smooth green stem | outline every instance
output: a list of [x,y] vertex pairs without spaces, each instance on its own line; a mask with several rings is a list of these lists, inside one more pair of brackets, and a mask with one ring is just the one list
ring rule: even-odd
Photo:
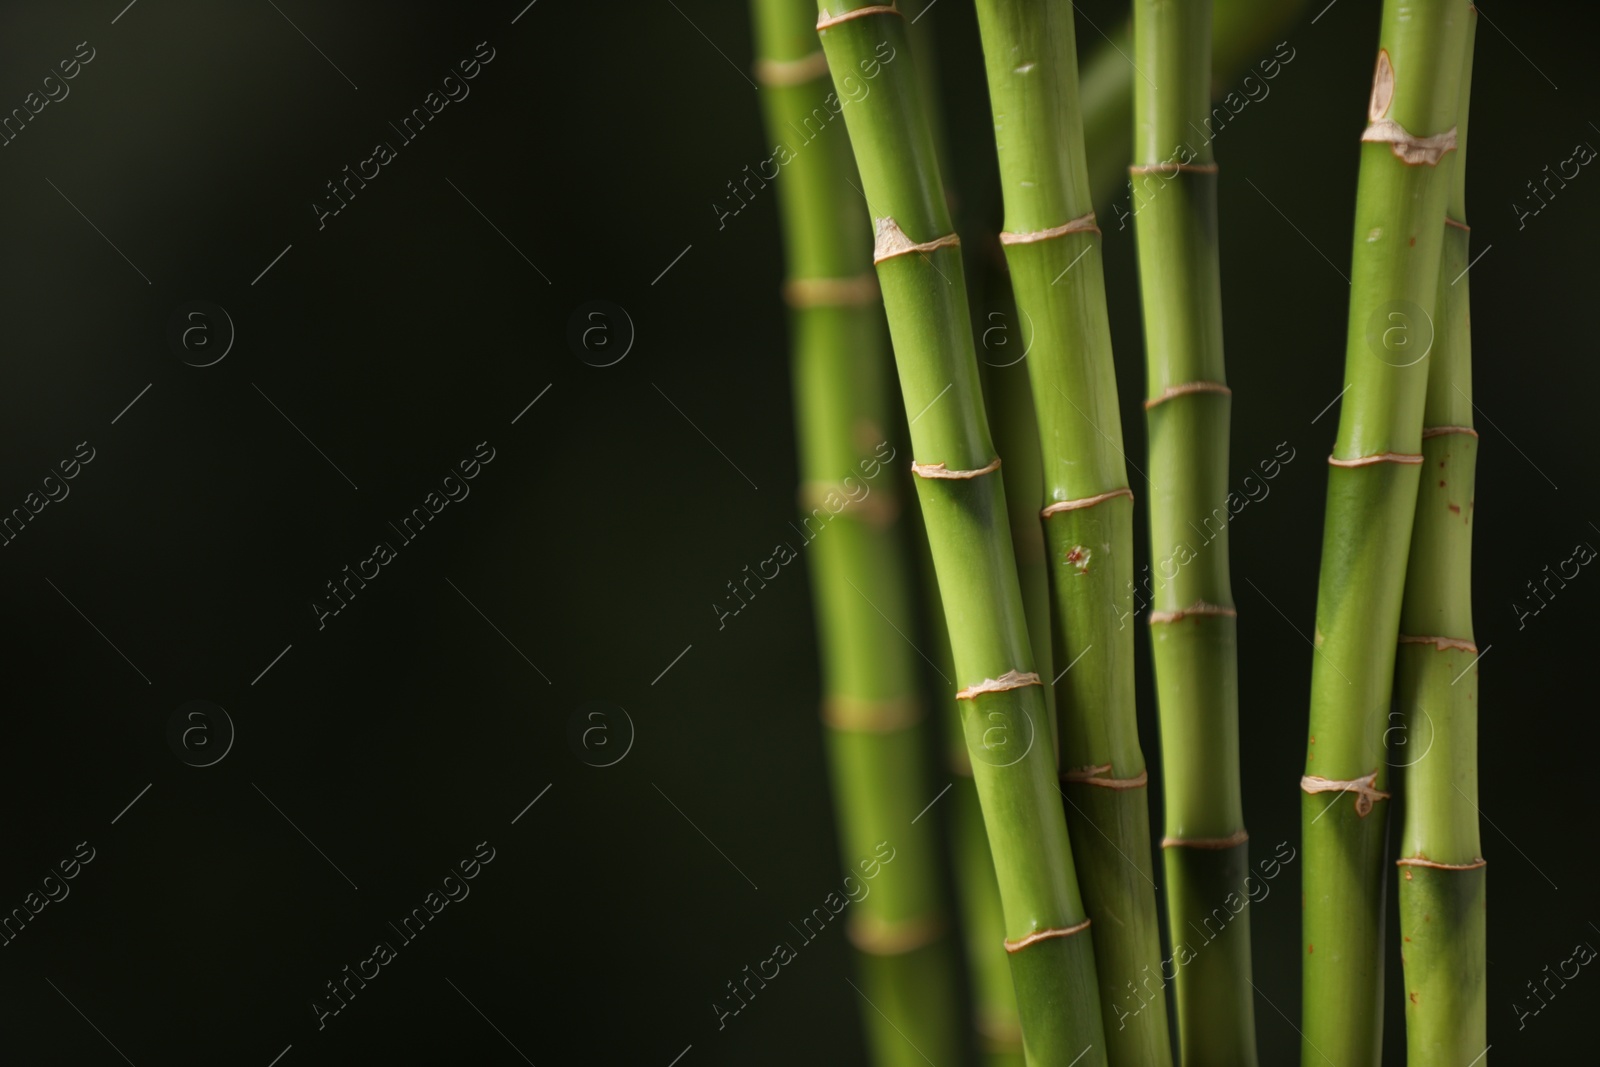
[[[891,408],[887,352],[860,200],[837,194],[853,176],[846,131],[825,128],[796,152],[776,180],[785,240],[792,333],[792,359],[802,484],[800,495],[821,650],[828,747],[843,860],[853,876],[883,841],[896,851],[896,867],[851,909],[849,930],[866,999],[860,1014],[875,1064],[886,1067],[955,1061],[962,1050],[953,947],[944,930],[936,823],[914,819],[932,791],[925,767],[924,705],[917,693],[918,659],[894,628],[908,631],[913,613],[893,476],[883,466],[895,457],[885,430]],[[829,79],[817,48],[810,0],[758,0],[753,5],[763,102],[770,138],[787,144],[829,93]]]
[[1044,516],[1055,659],[1065,668],[1055,686],[1060,717],[1062,789],[1084,900],[1091,918],[1109,1063],[1128,1066],[1171,1063],[1164,996],[1140,997],[1136,983],[1150,977],[1160,986],[1160,942],[1150,851],[1145,763],[1138,742],[1134,697],[1132,595],[1132,503],[1125,470],[1098,230],[1094,226],[1084,143],[1071,4],[979,0],[977,7],[987,69],[1005,207],[1004,246],[1026,339],[1044,480],[1029,500]]
[[1239,774],[1236,615],[1230,584],[1228,459],[1231,400],[1224,367],[1216,195],[1217,175],[1207,128],[1212,79],[1211,0],[1134,0],[1134,61],[1150,80],[1134,80],[1135,140],[1132,182],[1146,352],[1151,551],[1155,577],[1149,621],[1160,725],[1165,809],[1166,898],[1177,969],[1175,982],[1181,1062],[1187,1066],[1256,1064],[1251,974],[1247,847]]
[[1092,941],[1083,934],[1085,918],[1050,754],[1043,691],[1034,669],[1007,517],[1003,485],[983,409],[960,251],[953,234],[902,15],[884,6],[820,0],[819,33],[842,98],[858,72],[878,71],[871,92],[842,107],[878,240],[877,267],[919,474],[917,486],[954,654],[964,727],[999,884],[1027,1062],[1052,1067],[1105,1064]]
[[1357,190],[1343,399],[1338,437],[1331,457],[1315,631],[1309,732],[1302,792],[1304,871],[1302,1063],[1359,1067],[1378,1064],[1381,1056],[1386,819],[1387,811],[1385,744],[1407,561],[1423,465],[1422,433],[1451,169],[1441,163],[1451,155],[1469,5],[1463,0],[1385,0]]
[[1471,538],[1478,439],[1473,427],[1468,263],[1470,254],[1465,212],[1466,135],[1475,17],[1469,18],[1460,79],[1457,142],[1442,255],[1435,317],[1437,325],[1424,409],[1423,462],[1402,611],[1397,671],[1404,746],[1390,739],[1391,763],[1406,769],[1405,811],[1399,861],[1399,922],[1406,994],[1405,1011],[1409,1067],[1486,1062],[1486,896],[1477,804],[1478,668],[1471,613]]

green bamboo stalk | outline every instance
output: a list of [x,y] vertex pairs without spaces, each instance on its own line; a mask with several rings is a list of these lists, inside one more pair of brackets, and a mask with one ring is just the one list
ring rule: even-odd
[[1484,1062],[1487,1047],[1485,881],[1477,807],[1477,672],[1471,607],[1471,537],[1478,435],[1473,428],[1468,266],[1470,241],[1465,212],[1465,174],[1474,13],[1468,20],[1460,81],[1454,171],[1445,226],[1435,315],[1437,327],[1428,375],[1422,442],[1424,480],[1419,490],[1402,610],[1397,669],[1407,737],[1399,764],[1406,767],[1405,813],[1399,861],[1399,921],[1406,992],[1405,1015],[1410,1067]]
[[1153,591],[1149,620],[1161,735],[1165,804],[1164,854],[1170,931],[1178,967],[1175,980],[1181,1062],[1187,1066],[1256,1064],[1251,974],[1247,844],[1239,776],[1236,614],[1230,586],[1227,517],[1230,392],[1224,372],[1215,172],[1210,142],[1195,132],[1205,128],[1211,85],[1211,0],[1134,0],[1134,61],[1150,80],[1135,78],[1135,165],[1131,169],[1146,351],[1151,550],[1159,581]]
[[[898,856],[892,875],[877,879],[851,909],[849,930],[866,999],[861,1014],[875,1065],[913,1067],[925,1056],[951,1063],[961,1055],[953,950],[944,932],[936,825],[915,817],[931,792],[925,768],[926,743],[914,652],[885,620],[907,630],[913,613],[893,479],[882,467],[893,454],[885,439],[891,400],[882,323],[859,199],[838,194],[853,175],[845,130],[824,128],[795,150],[776,182],[786,245],[794,385],[805,521],[825,691],[823,710],[843,858],[851,873],[886,840]],[[752,3],[759,57],[756,66],[770,138],[788,146],[828,95],[827,65],[817,48],[810,0],[756,0]]]
[[877,238],[875,257],[912,437],[917,485],[955,659],[964,727],[1000,889],[1027,1062],[1052,1067],[1105,1064],[1092,943],[1079,896],[1065,821],[1055,795],[1055,764],[1045,744],[1043,685],[1034,672],[1014,555],[1007,533],[1005,495],[982,404],[959,246],[951,226],[903,19],[892,6],[821,0],[818,27],[841,96],[849,93],[855,71],[878,70],[871,93],[843,108]]
[[1421,439],[1431,345],[1451,169],[1439,165],[1455,146],[1458,95],[1469,6],[1462,0],[1385,0],[1357,193],[1345,370],[1346,388],[1330,469],[1316,620],[1309,731],[1302,802],[1304,852],[1303,1063],[1377,1064],[1381,1056],[1386,804],[1385,717],[1391,701],[1403,587],[1424,458]]
[[[1146,765],[1138,741],[1134,697],[1132,610],[1132,499],[1126,476],[1103,275],[1084,150],[1072,7],[1011,0],[978,0],[977,9],[986,62],[1005,206],[1004,246],[1020,315],[1031,329],[1030,368],[1044,482],[1030,497],[1043,511],[1056,661],[1066,667],[1056,684],[1067,818],[1087,911],[1095,926],[1096,963],[1110,1064],[1157,1065],[1171,1063],[1165,999],[1160,992],[1160,940],[1150,854]],[[1147,1003],[1134,983],[1153,977],[1155,996]]]

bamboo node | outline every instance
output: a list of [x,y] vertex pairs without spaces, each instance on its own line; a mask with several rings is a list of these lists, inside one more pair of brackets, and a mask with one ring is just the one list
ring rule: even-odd
[[999,692],[1030,686],[1043,684],[1039,675],[1033,672],[1021,672],[1012,669],[996,679],[986,679],[974,685],[966,687],[957,693],[955,700],[974,699],[981,694]]
[[838,24],[857,18],[878,14],[886,14],[901,15],[894,3],[886,5],[871,5],[843,12],[837,15],[831,15],[825,8],[820,11],[816,29],[820,32]]
[[850,277],[798,278],[787,281],[783,288],[783,298],[790,307],[799,308],[837,306],[863,306],[875,303],[881,294],[875,273]]
[[1328,461],[1330,465],[1348,468],[1360,467],[1383,463],[1410,464],[1420,465],[1425,461],[1422,454],[1406,454],[1390,452],[1382,453],[1348,459],[1342,459],[1330,455]]
[[1445,220],[1446,226],[1454,227],[1470,233],[1471,227],[1467,224],[1446,215]]
[[822,703],[821,718],[828,727],[843,731],[869,733],[889,733],[911,728],[923,719],[924,707],[918,700],[906,696],[874,700],[843,696],[831,696]]
[[1015,953],[1039,941],[1055,938],[1067,937],[1089,928],[1092,922],[1087,918],[1080,923],[1064,928],[1052,928],[1035,931],[1019,939],[1006,939],[1003,944],[1007,953]]
[[1200,617],[1237,617],[1237,611],[1231,607],[1212,604],[1204,601],[1197,601],[1188,607],[1175,611],[1151,612],[1148,618],[1148,624],[1168,623],[1177,622],[1191,616]]
[[1170,161],[1161,163],[1141,165],[1133,165],[1128,168],[1130,175],[1161,174],[1174,176],[1180,173],[1216,174],[1219,170],[1217,163],[1201,164]]
[[1487,861],[1480,857],[1469,863],[1463,864],[1451,864],[1438,862],[1422,857],[1407,857],[1396,860],[1396,866],[1413,866],[1450,871],[1464,871],[1482,868],[1486,866]]
[[[852,498],[843,482],[808,481],[802,484],[796,494],[801,511],[810,512],[819,507],[824,508],[834,517],[848,513],[873,527],[884,528],[892,524],[899,514],[899,502],[891,493],[883,492]],[[836,496],[846,502],[836,512],[827,501]]]
[[1316,776],[1304,775],[1301,780],[1301,789],[1310,795],[1325,792],[1350,792],[1356,794],[1355,809],[1358,816],[1363,818],[1371,812],[1374,801],[1390,799],[1390,794],[1377,789],[1375,785],[1377,770],[1365,776],[1351,780],[1334,780]]
[[854,918],[847,926],[847,935],[852,944],[860,951],[877,956],[894,956],[907,954],[934,942],[944,932],[945,924],[939,915],[925,915],[900,921]]
[[1097,235],[1101,233],[1096,221],[1096,214],[1092,211],[1061,225],[1037,231],[1019,233],[1003,231],[998,235],[1002,245],[1030,244],[1076,233],[1092,233]]
[[1248,842],[1249,836],[1246,830],[1241,829],[1232,834],[1221,838],[1185,838],[1169,836],[1163,837],[1161,844],[1162,848],[1183,847],[1210,850],[1226,850]]
[[826,75],[829,70],[824,52],[818,50],[800,58],[789,60],[760,59],[754,64],[753,71],[757,82],[767,87],[790,87],[804,84]]
[[1361,135],[1361,142],[1390,144],[1394,156],[1409,166],[1421,165],[1436,166],[1445,153],[1456,150],[1456,127],[1452,126],[1443,133],[1422,137],[1412,134],[1394,120],[1385,118],[1372,122]]
[[1054,502],[1040,511],[1041,518],[1047,518],[1057,513],[1091,507],[1109,500],[1125,496],[1132,499],[1133,495],[1131,488],[1124,487],[1107,492],[1084,498]]
[[881,263],[889,259],[912,253],[928,253],[943,247],[960,247],[960,237],[953,233],[925,242],[913,242],[904,232],[892,217],[884,217],[876,220],[876,230],[874,250],[874,264]]
[[1478,650],[1473,642],[1469,640],[1439,636],[1425,635],[1403,635],[1398,636],[1398,644],[1432,644],[1437,651],[1445,651],[1450,648],[1477,654]]
[[1071,769],[1061,773],[1059,777],[1062,782],[1095,786],[1119,791],[1143,788],[1148,784],[1148,773],[1145,769],[1132,778],[1111,778],[1112,764],[1097,766]]
[[1225,384],[1207,381],[1194,381],[1165,387],[1160,394],[1144,401],[1144,408],[1148,410],[1164,402],[1181,396],[1202,393],[1212,393],[1231,396],[1232,390]]
[[924,464],[913,462],[911,466],[912,471],[916,476],[928,479],[967,480],[991,473],[999,469],[1001,465],[1001,458],[997,457],[984,467],[972,470],[949,470],[944,463]]
[[1421,435],[1423,439],[1454,434],[1463,434],[1476,438],[1480,436],[1474,428],[1466,426],[1443,425],[1424,428]]

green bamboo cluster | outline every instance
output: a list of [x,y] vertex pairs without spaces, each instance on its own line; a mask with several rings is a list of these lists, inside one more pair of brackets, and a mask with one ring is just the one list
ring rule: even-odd
[[1302,1062],[1376,1066],[1381,1057],[1386,813],[1387,809],[1385,742],[1407,563],[1423,465],[1423,413],[1430,385],[1428,353],[1433,345],[1451,167],[1441,165],[1455,149],[1459,90],[1470,9],[1465,0],[1385,0],[1361,160],[1353,244],[1344,401],[1330,468],[1315,631],[1309,734],[1302,790],[1304,872]]
[[1086,164],[1072,6],[1007,0],[979,0],[978,5],[1005,206],[1004,246],[1019,314],[1026,324],[1043,481],[1031,497],[1044,525],[1054,659],[1063,669],[1057,684],[1063,797],[1083,895],[1091,919],[1109,1063],[1154,1066],[1171,1062],[1164,997],[1146,1003],[1134,984],[1160,971],[1160,940],[1149,848],[1146,772],[1135,719],[1132,610],[1132,499],[1125,470],[1101,258]]
[[1485,880],[1477,806],[1478,669],[1471,610],[1471,538],[1478,436],[1473,427],[1468,264],[1470,238],[1465,211],[1466,137],[1476,11],[1468,19],[1460,79],[1457,139],[1439,275],[1434,346],[1430,354],[1421,449],[1424,458],[1402,608],[1397,670],[1399,703],[1404,715],[1404,746],[1393,745],[1391,763],[1405,768],[1404,816],[1399,861],[1399,929],[1406,990],[1405,1009],[1408,1061],[1413,1066],[1480,1062],[1487,1048]]
[[[1165,579],[1153,588],[1149,619],[1164,773],[1166,896],[1173,941],[1185,945],[1175,977],[1180,1056],[1185,1066],[1256,1064],[1247,879],[1249,864],[1239,775],[1236,613],[1230,586],[1227,512],[1230,392],[1224,368],[1216,196],[1217,168],[1205,130],[1211,95],[1211,0],[1134,0],[1134,63],[1150,78],[1134,80],[1135,164],[1131,169],[1146,353],[1152,567]],[[1197,531],[1206,539],[1197,551],[1191,547]]]
[[[931,792],[925,765],[926,740],[915,653],[892,628],[911,629],[911,590],[892,479],[875,478],[891,410],[883,327],[865,232],[866,215],[847,183],[853,176],[847,139],[841,129],[821,132],[789,161],[777,189],[787,256],[786,296],[791,306],[792,359],[804,516],[822,508],[828,528],[813,541],[810,560],[825,695],[824,714],[843,861],[851,869],[881,841],[891,841],[899,857],[894,876],[881,880],[851,910],[850,932],[867,1001],[860,1013],[876,1065],[911,1067],[926,1055],[952,1063],[962,1050],[952,946],[944,930],[936,823],[915,818]],[[828,95],[828,70],[817,46],[810,0],[757,0],[752,4],[759,53],[756,68],[768,130],[775,142],[786,142]]]
[[903,18],[891,6],[820,0],[818,30],[841,95],[857,66],[876,62],[882,67],[873,92],[843,109],[876,236],[875,258],[912,438],[918,491],[954,654],[964,729],[998,881],[1026,1057],[1031,1064],[1105,1064],[1092,941],[1078,888],[1065,820],[1058,800],[1041,681],[1034,671],[999,467],[983,409],[960,251],[951,225]]

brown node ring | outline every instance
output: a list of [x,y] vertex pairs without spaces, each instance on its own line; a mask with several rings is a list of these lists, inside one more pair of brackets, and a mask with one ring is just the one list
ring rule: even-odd
[[795,278],[787,281],[783,288],[784,301],[791,307],[800,308],[838,306],[862,306],[874,303],[881,293],[875,273],[848,277]]
[[1425,635],[1402,635],[1398,637],[1398,644],[1432,644],[1437,651],[1445,651],[1450,648],[1477,654],[1478,650],[1473,642],[1468,640],[1441,636]]
[[1054,928],[1036,931],[1021,938],[1005,940],[1004,947],[1008,953],[1015,953],[1037,942],[1053,938],[1068,937],[1089,928],[1092,923],[1088,918],[1079,923],[1066,928]]
[[1413,464],[1421,465],[1424,461],[1423,454],[1383,453],[1346,459],[1329,456],[1328,461],[1330,465],[1348,468],[1368,466],[1382,463]]
[[874,253],[874,264],[879,264],[889,259],[913,253],[928,253],[944,247],[960,247],[960,237],[953,233],[924,242],[911,241],[892,216],[876,219]]
[[1186,395],[1208,393],[1231,396],[1232,392],[1230,388],[1222,383],[1206,381],[1194,381],[1165,387],[1160,394],[1144,401],[1144,408],[1148,410],[1171,399]]
[[790,60],[759,59],[755,64],[753,70],[757,82],[766,87],[790,87],[805,84],[828,74],[828,66],[824,53],[819,50],[802,57]]
[[957,700],[974,699],[981,694],[1008,691],[1014,689],[1043,684],[1038,674],[1031,672],[1020,672],[1014,669],[995,679],[987,679],[959,691],[956,695]]
[[852,944],[860,951],[877,956],[895,956],[907,954],[934,942],[944,931],[944,922],[938,915],[926,915],[896,922],[884,921],[852,921],[847,927],[847,935]]
[[1040,511],[1041,517],[1047,518],[1054,514],[1091,507],[1109,500],[1123,497],[1134,498],[1131,488],[1124,487],[1089,497],[1052,503]]
[[1109,775],[1113,765],[1107,764],[1098,766],[1069,770],[1060,774],[1060,780],[1065,783],[1088,785],[1117,790],[1127,790],[1145,787],[1148,783],[1148,770],[1141,771],[1137,776],[1130,778],[1116,778]]
[[1465,871],[1478,869],[1486,866],[1487,861],[1481,857],[1470,863],[1464,864],[1450,864],[1438,862],[1421,857],[1407,857],[1396,860],[1396,866],[1414,866],[1449,871]]
[[923,705],[914,698],[902,697],[873,700],[839,696],[833,696],[824,701],[821,710],[821,718],[828,727],[841,731],[883,734],[910,728],[920,722],[924,713]]
[[1302,791],[1309,794],[1328,792],[1351,792],[1356,794],[1355,809],[1358,816],[1363,818],[1371,812],[1375,800],[1388,800],[1391,794],[1377,789],[1375,785],[1377,770],[1369,774],[1353,780],[1336,780],[1308,775],[1302,777],[1301,782]]
[[1247,831],[1241,829],[1224,838],[1184,838],[1168,836],[1163,838],[1161,844],[1163,848],[1176,847],[1183,847],[1210,850],[1224,850],[1236,847],[1247,842],[1249,838]]
[[1101,232],[1097,224],[1095,215],[1092,211],[1087,214],[1061,225],[1043,230],[1018,233],[1003,231],[998,235],[1002,245],[1010,245],[1036,243],[1076,233],[1092,233],[1098,236]]
[[997,457],[984,467],[972,470],[949,470],[944,463],[924,464],[912,462],[911,469],[915,475],[922,478],[941,480],[967,480],[991,473],[999,469],[1001,465],[1001,458]]
[[1151,612],[1148,618],[1149,624],[1178,622],[1187,617],[1237,617],[1237,612],[1234,608],[1198,601],[1188,607],[1177,611],[1163,612]]
[[1423,439],[1454,434],[1460,434],[1469,435],[1475,438],[1480,436],[1474,428],[1465,426],[1443,425],[1424,428],[1421,435]]
[[1468,224],[1464,223],[1446,215],[1445,220],[1446,226],[1457,228],[1470,233],[1471,228]]
[[898,16],[902,15],[894,4],[888,5],[872,5],[831,15],[824,8],[820,13],[816,28],[819,32],[841,23],[866,16],[878,14],[892,14]]
[[1189,173],[1212,174],[1218,173],[1218,167],[1217,163],[1203,164],[1169,162],[1164,163],[1141,165],[1133,165],[1128,168],[1131,175],[1160,174],[1175,175],[1179,173]]

